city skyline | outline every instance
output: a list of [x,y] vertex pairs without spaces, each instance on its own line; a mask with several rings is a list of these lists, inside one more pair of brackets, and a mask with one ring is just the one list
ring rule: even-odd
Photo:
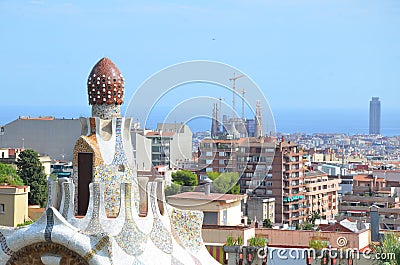
[[[298,112],[287,111],[283,110],[277,111],[272,110],[275,118],[277,132],[286,133],[342,133],[351,135],[360,134],[369,134],[369,129],[368,124],[369,120],[368,113],[368,106],[363,110],[349,112],[345,110],[336,110],[335,115],[331,115],[332,111],[319,111],[320,116],[315,115],[311,116],[311,122],[307,123],[303,123],[301,119],[302,114]],[[45,107],[30,107],[29,109],[18,106],[10,108],[14,111],[10,114],[0,113],[0,125],[3,126],[17,119],[21,116],[33,117],[46,116],[53,116],[57,118],[64,118],[69,119],[73,118],[86,117],[90,117],[90,106],[82,106],[81,108],[70,111],[68,107],[61,107],[54,110],[49,110]],[[399,123],[399,116],[394,113],[391,115],[383,115],[382,120],[382,135],[387,136],[393,136],[400,135]],[[211,126],[211,120],[204,120],[196,121],[190,122],[189,125],[194,132],[210,130]],[[155,115],[149,122],[149,128],[155,129],[158,123],[163,121],[163,117]],[[122,113],[126,110],[122,107]],[[212,114],[212,107],[209,112]],[[181,122],[178,118],[176,122]],[[251,119],[251,116],[246,117]]]
[[[313,3],[306,1],[255,1],[250,4],[243,1],[234,1],[230,3],[182,3],[178,1],[171,3],[158,2],[133,4],[122,0],[112,4],[108,3],[70,1],[66,2],[52,2],[37,0],[28,2],[0,1],[0,7],[8,12],[1,17],[0,31],[4,37],[1,48],[6,51],[0,55],[2,62],[0,70],[5,77],[3,86],[9,89],[0,116],[0,122],[4,125],[21,115],[26,116],[52,115],[58,117],[73,117],[86,116],[90,113],[84,88],[87,76],[87,68],[103,56],[107,56],[118,64],[126,79],[126,104],[143,81],[154,73],[168,66],[185,61],[199,59],[223,62],[238,68],[255,81],[264,93],[276,118],[277,130],[282,132],[307,131],[359,133],[368,133],[368,111],[366,103],[373,96],[379,96],[386,106],[382,111],[382,134],[400,134],[399,107],[397,103],[398,81],[396,69],[400,69],[399,52],[400,40],[396,30],[400,27],[400,5],[395,1],[327,1],[323,3]],[[97,19],[94,27],[94,18],[104,10],[110,11],[106,20]],[[114,42],[106,41],[107,33],[117,37]],[[97,36],[104,36],[104,41],[98,41]],[[60,100],[60,90],[62,95],[66,100]]]

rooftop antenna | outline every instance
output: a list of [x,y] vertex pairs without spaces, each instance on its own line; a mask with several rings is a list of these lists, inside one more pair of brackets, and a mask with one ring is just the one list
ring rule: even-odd
[[233,120],[235,119],[236,115],[236,100],[235,96],[236,92],[236,80],[245,76],[245,75],[241,74],[243,75],[236,76],[236,74],[234,73],[232,78],[228,79],[231,81],[233,81],[233,97],[232,101],[233,115]]

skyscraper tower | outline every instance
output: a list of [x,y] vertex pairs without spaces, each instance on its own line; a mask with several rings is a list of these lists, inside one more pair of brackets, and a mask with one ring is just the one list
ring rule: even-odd
[[381,106],[380,102],[379,97],[372,97],[372,100],[370,101],[369,118],[369,134],[381,134],[381,125],[380,121],[381,117]]

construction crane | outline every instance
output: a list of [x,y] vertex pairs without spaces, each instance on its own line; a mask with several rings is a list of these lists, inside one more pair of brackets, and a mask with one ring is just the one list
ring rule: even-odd
[[217,118],[221,121],[222,121],[222,101],[226,99],[224,98],[221,97],[221,96],[218,98],[219,102],[219,109],[220,117]]
[[236,80],[240,78],[245,77],[245,75],[241,74],[243,75],[236,76],[234,72],[232,79],[231,77],[230,79],[228,80],[233,81],[233,98],[232,102],[233,114],[233,118],[235,121],[236,113],[236,100],[235,96],[236,92]]
[[242,98],[242,118],[243,122],[245,118],[244,108],[245,94],[247,91],[244,89],[241,90]]

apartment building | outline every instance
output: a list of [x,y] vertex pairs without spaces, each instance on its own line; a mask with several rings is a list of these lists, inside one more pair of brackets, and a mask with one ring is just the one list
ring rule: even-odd
[[174,168],[178,167],[179,161],[192,159],[192,133],[190,129],[187,125],[178,123],[165,123],[163,124],[158,124],[157,131],[150,131],[145,133],[145,137],[151,140],[151,160],[153,166],[166,165],[170,168]]
[[200,178],[204,177],[209,172],[217,172],[221,173],[226,172],[237,172],[237,156],[239,143],[243,138],[241,139],[203,139],[200,144],[200,148],[201,154],[199,160]]
[[306,193],[306,197],[307,201],[306,205],[307,211],[307,215],[309,216],[316,212],[320,215],[322,219],[333,220],[337,216],[338,212],[338,193],[341,188],[339,184],[340,184],[341,180],[336,178],[329,178],[327,174],[321,171],[310,171],[305,173],[305,178],[304,178]]
[[146,134],[146,138],[151,140],[151,158],[152,164],[153,166],[166,165],[170,166],[170,147],[174,134],[173,132],[147,132]]
[[238,144],[237,163],[237,169],[240,175],[240,179],[241,193],[252,195],[252,196],[267,197],[272,194],[270,189],[266,187],[271,187],[272,183],[267,179],[272,177],[271,169],[275,151],[275,138],[261,137],[259,138],[241,138]]
[[353,190],[352,194],[342,196],[340,207],[339,206],[340,215],[369,222],[370,218],[369,213],[369,209],[373,204],[379,207],[378,211],[380,218],[380,224],[382,229],[389,229],[400,230],[400,200],[398,195],[400,190],[400,187],[395,187],[388,185],[389,182],[383,178],[368,174],[360,174],[353,177]]
[[329,179],[326,173],[319,171],[306,173],[305,161],[303,152],[296,143],[285,141],[278,141],[271,137],[253,138],[242,138],[234,140],[206,139],[201,142],[201,156],[199,160],[200,168],[203,168],[201,174],[214,171],[219,172],[238,172],[240,176],[241,193],[248,195],[250,201],[254,196],[262,199],[273,198],[275,202],[275,223],[285,223],[291,226],[304,222],[312,214],[316,211],[325,219],[333,219],[338,210],[338,203],[339,179]]
[[307,217],[306,203],[307,203],[305,191],[306,193],[304,178],[303,157],[303,153],[295,143],[281,141],[276,143],[275,154],[272,166],[272,176],[269,180],[267,175],[267,193],[276,200],[276,213],[275,218],[277,223],[286,223],[291,226],[305,221]]

